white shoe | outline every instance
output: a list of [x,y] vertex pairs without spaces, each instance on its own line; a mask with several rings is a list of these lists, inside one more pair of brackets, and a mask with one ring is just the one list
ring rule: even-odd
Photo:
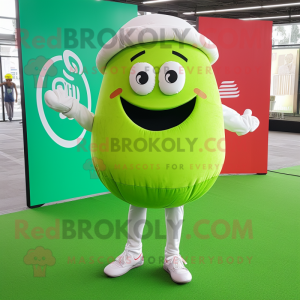
[[141,252],[140,255],[135,258],[132,253],[128,250],[125,250],[122,254],[117,257],[116,260],[111,263],[105,267],[104,272],[107,276],[112,277],[116,277],[124,275],[126,273],[132,269],[138,267],[142,266],[144,264],[144,260],[143,255]]
[[178,255],[174,255],[165,259],[163,268],[170,274],[172,280],[176,283],[187,283],[191,281],[192,280],[192,276],[188,269],[183,265],[188,263],[180,256]]

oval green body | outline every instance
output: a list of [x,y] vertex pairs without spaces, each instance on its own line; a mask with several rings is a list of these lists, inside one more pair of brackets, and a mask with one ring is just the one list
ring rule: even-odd
[[[140,44],[126,48],[113,57],[107,65],[100,91],[93,124],[91,147],[92,159],[99,178],[109,191],[122,200],[139,207],[154,208],[177,207],[198,199],[209,190],[216,180],[224,163],[225,153],[224,125],[221,102],[215,77],[207,57],[202,51],[192,46],[176,42],[164,42]],[[176,108],[196,98],[195,105],[190,115],[178,126],[159,131],[153,131],[142,128],[133,122],[126,113],[122,105],[121,97],[131,104],[144,109],[153,110],[164,110]],[[162,93],[159,88],[158,73],[160,67],[167,61],[174,61],[181,64],[186,74],[185,85],[179,93],[169,96]],[[152,65],[157,72],[153,91],[147,95],[141,96],[135,93],[132,89],[129,82],[130,70],[138,62],[146,62]],[[122,89],[121,94],[111,99],[110,95],[118,89]],[[207,96],[203,98],[196,94],[195,89],[201,90]],[[133,56],[145,50],[144,54],[131,61]],[[187,60],[173,54],[173,51],[182,54]]]

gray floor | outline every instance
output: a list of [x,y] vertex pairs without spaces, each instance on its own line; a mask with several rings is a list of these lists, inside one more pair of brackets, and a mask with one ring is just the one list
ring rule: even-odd
[[280,132],[270,131],[269,134],[269,139],[268,162],[268,170],[275,170],[281,168],[290,167],[300,165],[300,133],[294,133]]
[[23,209],[26,205],[25,188],[24,156],[23,147],[23,137],[22,126],[17,120],[12,122],[0,122],[0,211]]
[[[22,130],[22,126],[18,121],[12,122],[0,122],[0,214],[2,214],[26,209],[25,183]],[[275,170],[281,168],[300,165],[300,134],[279,132],[269,132],[269,155],[268,168],[271,170]]]

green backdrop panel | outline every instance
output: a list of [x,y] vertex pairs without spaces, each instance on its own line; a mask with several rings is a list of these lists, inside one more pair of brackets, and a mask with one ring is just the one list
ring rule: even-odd
[[[19,5],[24,86],[27,130],[30,197],[30,204],[34,205],[99,193],[107,191],[97,177],[90,159],[91,157],[89,149],[91,134],[85,131],[74,121],[63,117],[46,106],[43,95],[48,90],[59,85],[65,85],[71,94],[94,112],[103,76],[98,71],[95,64],[96,56],[102,45],[111,38],[114,33],[129,20],[137,16],[137,6],[112,2],[89,0],[54,0],[50,2],[35,0],[20,0]],[[84,138],[77,147],[78,138]],[[82,63],[82,74],[80,67]],[[74,72],[77,68],[78,72]]]

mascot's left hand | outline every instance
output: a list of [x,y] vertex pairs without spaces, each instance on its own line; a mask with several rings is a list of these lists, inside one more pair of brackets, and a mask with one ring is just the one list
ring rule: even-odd
[[250,109],[246,109],[241,117],[245,125],[248,130],[248,132],[241,132],[236,134],[241,135],[243,135],[249,132],[251,132],[255,131],[258,127],[260,123],[259,119],[257,117],[253,116],[252,117],[252,112]]
[[253,116],[252,117],[252,112],[249,108],[245,110],[243,115],[240,115],[239,113],[232,109],[224,105],[222,105],[224,121],[224,128],[229,131],[234,132],[239,136],[241,136],[254,131],[256,130],[260,123],[259,119],[257,117]]

